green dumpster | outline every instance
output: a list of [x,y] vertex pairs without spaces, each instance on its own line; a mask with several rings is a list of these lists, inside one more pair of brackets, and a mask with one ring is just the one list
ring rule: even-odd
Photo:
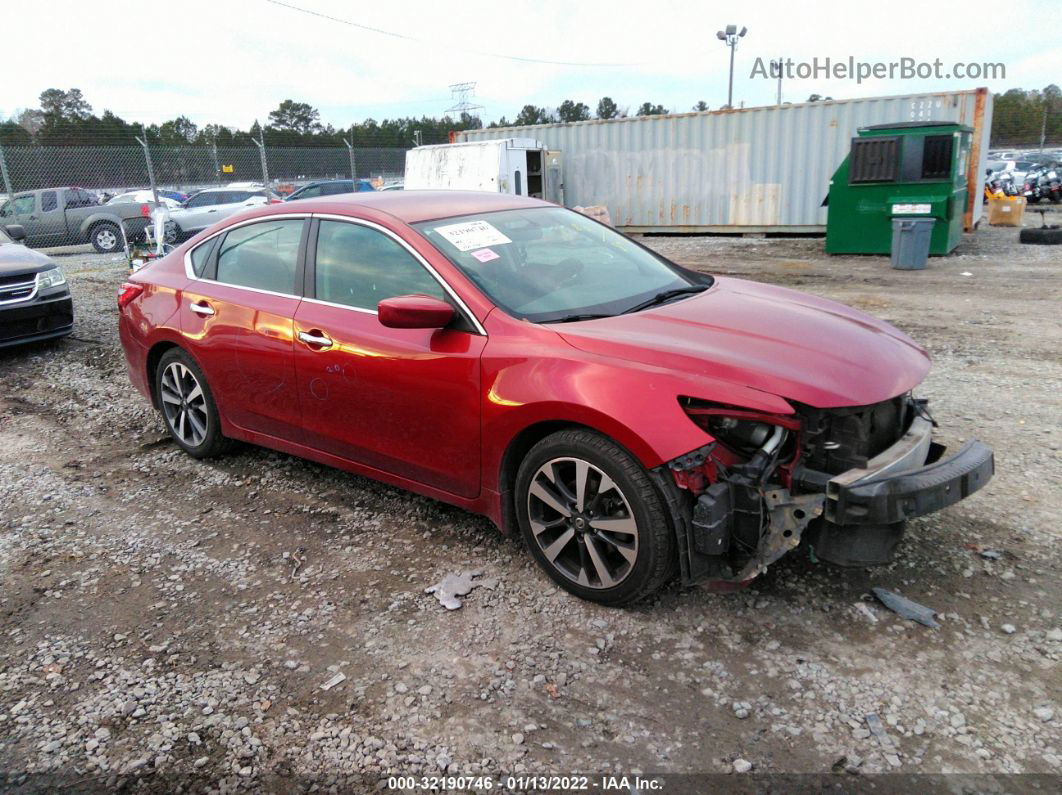
[[893,236],[893,219],[925,218],[934,220],[930,241],[929,255],[949,254],[961,241],[968,194],[967,170],[973,131],[970,127],[951,122],[906,122],[861,128],[852,140],[850,153],[834,174],[829,186],[826,252],[833,254],[890,254]]

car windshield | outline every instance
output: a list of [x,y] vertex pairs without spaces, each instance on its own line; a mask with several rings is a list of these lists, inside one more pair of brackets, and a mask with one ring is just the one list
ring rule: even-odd
[[468,215],[414,224],[415,228],[464,273],[497,305],[512,316],[539,323],[621,314],[672,290],[694,292],[711,283],[711,277],[685,272],[616,231],[581,214],[554,206]]

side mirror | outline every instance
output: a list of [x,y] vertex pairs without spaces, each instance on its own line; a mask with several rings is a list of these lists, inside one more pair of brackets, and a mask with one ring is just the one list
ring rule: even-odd
[[380,323],[386,327],[412,329],[433,329],[446,327],[454,318],[454,308],[446,302],[436,298],[423,295],[404,295],[381,300],[378,305],[378,315]]
[[15,242],[23,243],[26,238],[26,233],[24,227],[19,224],[11,224],[5,226],[5,230],[8,236]]

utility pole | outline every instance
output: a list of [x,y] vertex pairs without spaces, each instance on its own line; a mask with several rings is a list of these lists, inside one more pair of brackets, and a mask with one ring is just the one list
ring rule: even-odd
[[1049,100],[1045,96],[1044,101],[1044,105],[1041,131],[1040,142],[1040,154],[1042,155],[1044,151],[1046,136],[1046,131],[1048,116],[1048,108]]
[[717,38],[725,43],[726,46],[730,47],[730,60],[729,79],[727,108],[732,109],[733,103],[734,54],[738,40],[747,34],[747,27],[743,26],[739,32],[736,25],[726,25],[726,28],[717,32]]
[[784,62],[782,58],[770,61],[770,67],[773,74],[777,70],[777,96],[776,103],[779,107],[782,103],[782,86],[783,68]]
[[[260,139],[252,139],[259,149],[262,175],[264,184],[267,188],[270,183],[264,139],[264,130],[259,124]],[[258,123],[256,119],[256,124]]]
[[141,126],[142,139],[138,137],[135,139],[142,145],[147,167],[149,180],[154,202],[158,205],[158,195],[156,182],[151,155],[147,140],[146,131],[142,123]]

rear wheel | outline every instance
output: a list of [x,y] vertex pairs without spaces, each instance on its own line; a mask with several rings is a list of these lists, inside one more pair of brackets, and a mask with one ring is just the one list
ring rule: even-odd
[[657,591],[672,575],[675,561],[674,540],[659,497],[645,469],[630,454],[606,438],[590,431],[574,430],[555,433],[534,446],[520,466],[516,486],[517,513],[521,532],[536,561],[557,584],[581,598],[612,606],[628,604]]
[[219,455],[229,448],[229,440],[221,434],[219,414],[209,386],[201,370],[188,354],[178,348],[173,348],[162,356],[156,372],[156,391],[167,428],[175,442],[188,453],[197,458],[206,458]]
[[90,237],[90,241],[98,253],[112,253],[121,247],[121,234],[119,228],[115,225],[111,223],[101,223],[93,227]]

